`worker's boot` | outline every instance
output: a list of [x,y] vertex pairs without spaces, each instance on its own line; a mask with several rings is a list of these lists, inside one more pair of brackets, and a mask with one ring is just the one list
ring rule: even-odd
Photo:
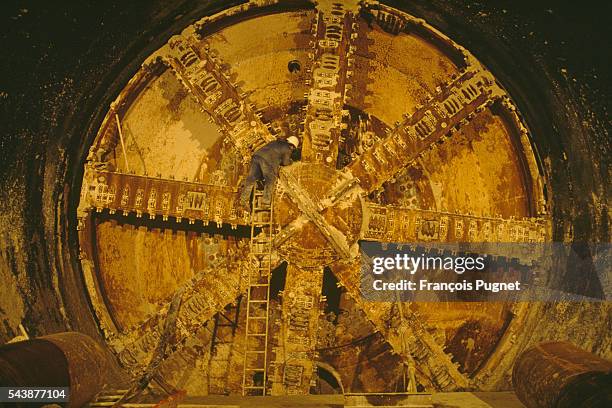
[[270,207],[275,183],[274,184],[275,180],[274,180],[267,182],[264,186],[263,195],[262,193],[261,202],[261,206],[266,207]]
[[273,193],[276,181],[276,177],[269,175],[269,177],[264,184],[263,195],[261,201],[261,205],[265,207],[267,207],[271,206],[272,195]]
[[271,197],[269,197],[263,196],[261,200],[261,206],[264,207],[270,207],[271,205]]

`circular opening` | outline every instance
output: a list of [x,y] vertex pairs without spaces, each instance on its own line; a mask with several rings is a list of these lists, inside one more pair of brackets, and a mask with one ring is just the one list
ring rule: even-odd
[[298,60],[290,60],[288,64],[288,71],[291,73],[299,73],[301,69],[301,65]]

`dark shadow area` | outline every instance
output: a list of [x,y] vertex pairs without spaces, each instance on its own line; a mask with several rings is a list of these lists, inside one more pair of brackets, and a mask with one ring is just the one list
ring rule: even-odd
[[311,393],[316,394],[341,394],[342,392],[340,385],[332,373],[321,367],[317,367],[317,386],[311,389]]
[[[94,212],[96,221],[100,222],[109,221],[113,221],[120,225],[129,225],[136,228],[141,227],[145,227],[149,229],[171,230],[174,234],[178,231],[191,232],[212,235],[222,235],[223,237],[250,238],[250,226],[239,225],[234,228],[228,224],[223,224],[219,228],[215,222],[210,222],[207,224],[200,220],[196,220],[192,225],[187,219],[183,219],[178,223],[175,217],[169,217],[165,221],[160,215],[151,220],[146,214],[141,217],[137,217],[135,213],[130,213],[126,216],[119,213],[111,214],[106,209],[99,213]],[[258,233],[258,228],[255,229],[256,233]]]
[[271,272],[270,287],[270,298],[280,302],[280,298],[279,293],[284,289],[286,281],[287,267],[287,262],[283,262]]
[[340,313],[340,301],[342,290],[338,285],[339,282],[329,267],[325,267],[324,271],[322,287],[322,293],[326,298],[326,300],[324,312],[327,313],[333,312],[337,317]]

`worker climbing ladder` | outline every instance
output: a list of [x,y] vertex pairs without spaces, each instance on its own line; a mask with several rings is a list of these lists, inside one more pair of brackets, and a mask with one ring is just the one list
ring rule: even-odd
[[249,271],[249,282],[247,294],[245,342],[245,350],[243,370],[243,395],[266,395],[268,329],[271,264],[273,229],[272,204],[264,204],[262,191],[254,188],[254,193],[251,217],[251,240],[250,244],[251,262],[251,267]]

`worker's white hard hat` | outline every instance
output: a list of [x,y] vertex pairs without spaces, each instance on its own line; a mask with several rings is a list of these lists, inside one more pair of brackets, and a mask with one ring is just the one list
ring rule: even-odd
[[294,136],[291,136],[286,139],[288,143],[292,144],[293,146],[297,148],[299,145],[299,140],[298,138]]

